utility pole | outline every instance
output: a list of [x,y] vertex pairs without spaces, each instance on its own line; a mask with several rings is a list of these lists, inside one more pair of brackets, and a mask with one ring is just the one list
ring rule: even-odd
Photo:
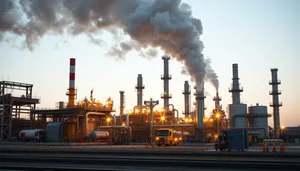
[[150,101],[144,101],[144,104],[148,106],[149,106],[150,110],[150,119],[149,117],[150,123],[150,135],[149,137],[152,142],[152,136],[153,122],[153,110],[154,106],[158,105],[159,103],[159,101],[158,100],[154,101],[153,102],[152,98],[150,98]]

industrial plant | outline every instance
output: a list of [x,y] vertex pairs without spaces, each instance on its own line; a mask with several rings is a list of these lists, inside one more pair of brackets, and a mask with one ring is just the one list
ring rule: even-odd
[[[169,64],[170,56],[164,55],[162,58],[164,66],[164,73],[160,76],[164,86],[161,98],[163,101],[163,108],[158,108],[159,101],[156,99],[143,99],[143,92],[147,90],[143,82],[143,78],[142,74],[137,74],[137,83],[135,87],[137,91],[137,99],[136,106],[130,107],[132,112],[125,112],[125,90],[120,91],[120,113],[115,115],[114,101],[110,97],[104,102],[97,101],[93,96],[93,89],[90,93],[90,98],[86,98],[81,100],[77,100],[77,91],[75,87],[76,81],[76,58],[70,58],[69,86],[66,93],[68,100],[67,102],[62,101],[58,102],[57,109],[46,110],[36,109],[36,105],[40,103],[40,99],[32,96],[33,85],[8,81],[0,81],[0,97],[1,141],[30,141],[65,142],[104,141],[110,144],[126,144],[130,142],[140,142],[155,141],[155,134],[158,130],[167,129],[174,130],[178,135],[178,141],[187,142],[210,142],[215,139],[225,130],[247,130],[250,141],[256,142],[268,137],[279,138],[280,134],[280,121],[279,108],[282,104],[279,100],[280,91],[278,90],[278,86],[281,82],[277,77],[277,69],[271,69],[271,81],[272,89],[269,94],[273,96],[273,102],[269,105],[273,107],[273,115],[269,114],[266,107],[257,103],[255,106],[248,106],[240,101],[240,95],[243,91],[239,81],[238,64],[232,64],[232,84],[228,91],[232,94],[232,103],[224,110],[221,104],[222,99],[218,91],[213,99],[206,98],[204,94],[204,83],[201,90],[192,91],[189,81],[183,81],[183,107],[184,105],[183,118],[179,117],[179,113],[175,106],[171,103],[172,96],[169,90],[169,82],[172,78],[169,72]],[[215,105],[211,112],[206,113],[211,115],[205,118],[205,101],[213,100]],[[6,90],[15,89],[22,91],[23,95],[19,97],[15,97]],[[274,117],[274,128],[268,127],[268,117]],[[193,98],[195,101],[195,110],[191,111]],[[21,114],[28,116],[28,119],[21,118]],[[173,144],[179,143],[174,141]],[[194,97],[191,96],[192,92]]]

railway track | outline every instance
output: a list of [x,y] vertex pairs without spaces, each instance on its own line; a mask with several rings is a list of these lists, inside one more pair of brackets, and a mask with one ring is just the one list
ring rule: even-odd
[[222,170],[230,168],[230,170],[287,170],[291,171],[296,170],[300,170],[300,163],[296,161],[279,160],[275,161],[273,159],[257,160],[247,160],[246,158],[243,160],[237,160],[222,158],[224,159],[216,159],[174,158],[166,158],[162,157],[158,158],[152,157],[133,157],[115,156],[91,157],[78,155],[73,157],[69,156],[53,156],[37,155],[15,154],[14,155],[8,154],[0,154],[0,169],[21,169],[30,170],[35,169],[70,170],[102,170],[100,169],[109,170],[125,170],[137,168],[143,168],[143,170],[151,168],[161,168],[158,170],[168,170],[173,169],[190,170],[213,169]]

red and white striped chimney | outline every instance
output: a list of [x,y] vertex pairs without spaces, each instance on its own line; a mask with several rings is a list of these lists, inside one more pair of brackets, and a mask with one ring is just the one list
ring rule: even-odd
[[70,71],[69,84],[69,88],[74,88],[75,90],[75,69],[76,59],[74,58],[70,58]]
[[69,100],[68,103],[68,107],[71,108],[75,106],[75,98],[76,94],[75,85],[75,69],[76,59],[74,58],[70,58],[70,65],[69,82],[69,88],[67,93],[68,99]]

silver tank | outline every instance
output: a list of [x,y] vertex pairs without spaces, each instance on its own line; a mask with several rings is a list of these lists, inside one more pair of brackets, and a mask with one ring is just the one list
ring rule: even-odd
[[106,138],[109,136],[109,132],[107,131],[92,131],[89,137],[91,140],[97,140],[101,139]]

